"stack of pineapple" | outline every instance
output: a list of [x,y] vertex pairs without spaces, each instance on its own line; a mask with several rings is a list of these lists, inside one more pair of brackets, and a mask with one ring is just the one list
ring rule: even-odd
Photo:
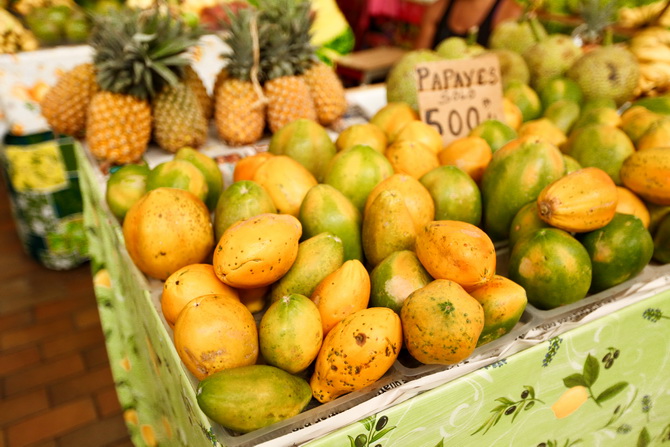
[[136,162],[142,157],[152,137],[160,147],[174,153],[183,146],[197,147],[205,142],[212,107],[211,100],[201,80],[189,64],[188,50],[198,43],[200,34],[177,19],[156,8],[149,11],[132,10],[97,18],[91,41],[94,52],[93,63],[83,64],[64,74],[45,96],[41,105],[42,113],[54,132],[77,136],[84,134],[91,153],[104,163],[118,164]]
[[313,18],[308,0],[258,0],[258,9],[244,8],[229,14],[230,21],[229,32],[225,40],[231,51],[224,56],[227,62],[215,85],[215,120],[216,128],[221,139],[232,145],[250,144],[261,138],[266,125],[273,133],[290,122],[302,118],[311,119],[327,126],[343,115],[347,105],[342,84],[332,68],[320,62],[310,41],[310,29]]
[[93,63],[83,64],[66,73],[47,93],[41,105],[43,115],[56,133],[85,137],[91,153],[101,161],[113,164],[133,163],[141,158],[151,139],[163,149],[174,153],[183,146],[200,147],[206,140],[209,119],[214,115],[216,128],[221,139],[231,145],[251,144],[259,140],[267,127],[273,132],[297,118],[309,118],[327,126],[343,115],[347,107],[343,86],[332,68],[319,61],[309,38],[313,18],[308,0],[259,0],[257,8],[243,8],[230,15],[230,26],[226,41],[232,51],[226,55],[227,64],[215,82],[214,97],[210,97],[202,81],[190,65],[189,49],[197,44],[200,34],[157,6],[151,10],[128,10],[98,18],[91,39],[94,55]]

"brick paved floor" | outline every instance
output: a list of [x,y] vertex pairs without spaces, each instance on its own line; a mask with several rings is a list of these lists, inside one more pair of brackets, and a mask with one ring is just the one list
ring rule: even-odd
[[15,229],[9,206],[4,177],[0,177],[0,447],[126,447],[131,446],[115,391],[97,311],[88,263],[74,270],[60,272],[48,270],[24,253]]

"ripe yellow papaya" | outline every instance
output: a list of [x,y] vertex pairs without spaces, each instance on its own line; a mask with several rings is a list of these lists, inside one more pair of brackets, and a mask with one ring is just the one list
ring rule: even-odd
[[388,308],[377,307],[364,309],[350,315],[337,324],[326,336],[316,361],[315,370],[310,380],[310,386],[314,397],[321,403],[329,402],[344,394],[361,389],[382,377],[395,361],[402,347],[402,330],[400,318],[394,311]]
[[285,275],[292,266],[298,254],[299,240],[302,233],[302,228],[299,220],[289,214],[275,214],[267,213],[246,219],[236,223],[224,232],[214,251],[213,264],[216,274],[222,282],[232,287],[247,288],[256,288],[270,285]]
[[285,155],[275,155],[267,160],[258,167],[254,175],[253,180],[264,188],[268,192],[274,203],[277,209],[281,213],[290,214],[297,217],[299,213],[300,206],[309,189],[317,184],[317,180],[311,172],[297,161]]
[[552,182],[543,189],[537,199],[538,211],[540,218],[551,226],[570,232],[586,232],[601,228],[611,221],[615,214],[618,198],[616,186],[611,177],[603,170],[593,167],[587,167],[573,172]]
[[670,148],[666,147],[658,147],[637,151],[625,160],[622,166],[620,173],[622,184],[647,201],[659,205],[670,205]]
[[621,186],[617,186],[618,200],[616,210],[617,213],[628,214],[634,215],[641,220],[645,228],[649,228],[650,220],[651,219],[649,210],[643,201],[629,189]]
[[444,220],[431,222],[416,237],[416,254],[421,263],[432,277],[436,279],[446,279],[456,282],[468,292],[484,284],[493,278],[496,270],[496,256],[493,242],[483,230],[469,223],[457,221]]
[[359,260],[350,260],[345,262],[336,270],[324,278],[317,286],[310,297],[316,306],[321,317],[322,331],[325,336],[338,322],[357,311],[367,308],[370,298],[370,277],[364,265]]

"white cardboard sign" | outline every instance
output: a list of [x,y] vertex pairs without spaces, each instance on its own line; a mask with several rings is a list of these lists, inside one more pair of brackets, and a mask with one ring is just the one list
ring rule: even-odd
[[497,56],[489,54],[472,58],[418,63],[415,69],[415,76],[420,116],[423,121],[435,127],[441,134],[445,145],[459,138],[467,136],[470,130],[482,122],[489,119],[503,120],[503,95],[500,68]]

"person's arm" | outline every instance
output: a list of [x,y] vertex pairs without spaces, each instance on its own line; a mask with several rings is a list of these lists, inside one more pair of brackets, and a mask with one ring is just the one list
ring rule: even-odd
[[417,37],[415,40],[414,45],[414,49],[432,49],[434,37],[440,20],[446,9],[449,0],[437,0],[428,6],[427,6],[424,12]]
[[498,10],[494,19],[494,26],[496,26],[503,21],[514,20],[520,17],[523,12],[523,8],[514,0],[505,0]]

